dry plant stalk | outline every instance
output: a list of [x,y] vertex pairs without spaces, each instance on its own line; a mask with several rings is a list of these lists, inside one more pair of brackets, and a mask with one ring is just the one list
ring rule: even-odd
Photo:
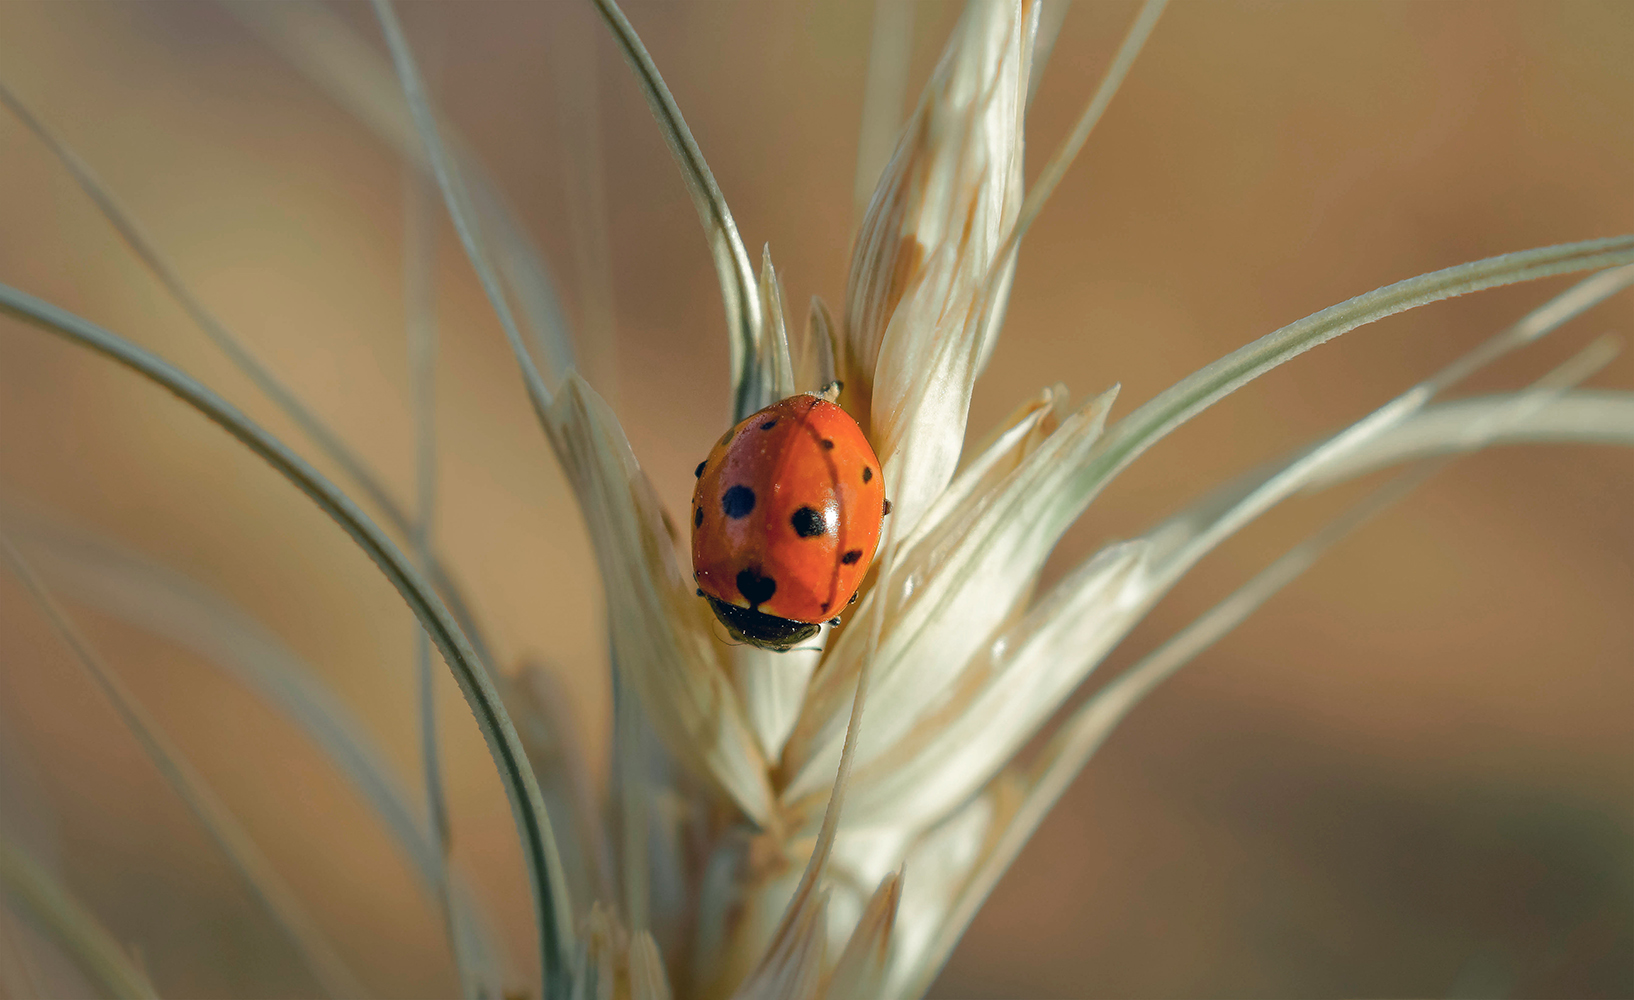
[[[196,301],[87,168],[6,90],[0,96],[61,157],[142,259],[366,493],[382,495],[397,542],[303,459],[183,372],[114,335],[18,290],[0,286],[0,309],[94,349],[175,392],[275,466],[348,529],[408,601],[469,699],[510,793],[536,902],[544,997],[913,997],[924,993],[999,876],[1108,733],[1147,692],[1229,630],[1373,512],[1395,500],[1447,457],[1506,440],[1634,442],[1634,393],[1573,390],[1616,350],[1603,341],[1533,385],[1509,394],[1441,404],[1436,397],[1500,355],[1534,341],[1634,282],[1634,236],[1505,254],[1407,279],[1328,308],[1241,347],[1115,420],[1116,387],[1073,403],[1065,386],[1044,387],[967,454],[963,448],[971,394],[1001,331],[1020,241],[1104,111],[1162,13],[1162,0],[1146,2],[1073,130],[1027,190],[1022,175],[1026,109],[1059,20],[1034,0],[971,0],[891,154],[859,224],[842,308],[814,303],[802,336],[793,336],[768,248],[757,275],[720,190],[650,56],[613,0],[594,0],[640,81],[692,193],[718,270],[729,325],[733,418],[840,378],[846,405],[874,442],[895,512],[849,629],[789,654],[723,645],[681,562],[676,533],[611,408],[579,372],[541,266],[485,176],[436,114],[389,0],[375,0],[400,89],[392,92],[365,55],[300,48],[321,16],[303,7],[246,7],[244,15],[394,141],[412,166],[433,176],[464,248],[502,324],[544,436],[573,484],[599,560],[611,639],[615,765],[605,797],[593,788],[546,671],[499,672],[439,561],[423,517],[433,498],[423,485],[413,518]],[[1466,357],[1343,431],[1127,540],[1105,547],[1043,593],[1035,592],[1046,557],[1106,484],[1160,438],[1258,375],[1334,337],[1400,311],[1486,288],[1584,270],[1593,274]],[[1291,494],[1411,461],[1409,472],[1285,556],[1064,717],[1032,760],[1016,759],[1153,604],[1220,542]],[[443,866],[444,821],[435,795],[429,823],[398,822],[444,915],[467,994],[491,997],[509,988],[456,881]],[[317,695],[279,686],[288,713],[338,757],[384,813],[404,812],[397,794]],[[432,345],[420,340],[420,374],[429,379]],[[423,765],[428,786],[438,787],[435,750]],[[136,572],[110,555],[104,573]],[[246,630],[226,644],[254,645]]]

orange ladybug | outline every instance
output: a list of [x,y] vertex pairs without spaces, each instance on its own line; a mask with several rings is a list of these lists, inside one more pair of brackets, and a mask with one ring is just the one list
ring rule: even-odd
[[816,634],[823,622],[838,625],[837,610],[854,600],[878,545],[884,515],[889,512],[878,459],[856,421],[826,395],[804,394],[783,399],[743,420],[723,436],[697,468],[692,515],[692,556],[698,590],[733,637],[762,648],[786,651]]

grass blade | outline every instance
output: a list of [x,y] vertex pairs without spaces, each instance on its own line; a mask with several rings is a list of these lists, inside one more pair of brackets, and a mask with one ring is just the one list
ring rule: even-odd
[[[190,290],[180,273],[84,160],[11,91],[0,82],[0,101],[59,161],[140,262],[211,341],[351,479],[398,533],[409,538],[414,530],[410,515],[391,493],[377,472],[324,423],[295,393],[262,364],[259,358]],[[483,663],[492,671],[489,649],[459,590],[434,554],[428,566],[432,581],[448,603],[462,629],[471,638]]]
[[[437,484],[435,403],[437,352],[435,280],[436,238],[435,191],[422,171],[405,162],[403,173],[404,216],[403,269],[407,348],[415,448],[415,500],[412,539],[415,557],[423,569],[432,564],[432,534],[435,521]],[[463,944],[471,936],[460,928],[448,878],[447,859],[451,841],[451,827],[440,762],[431,642],[423,627],[416,625],[414,634],[416,694],[420,731],[421,769],[430,830],[437,848],[434,887],[463,996],[473,999],[485,986],[473,977]]]
[[[10,508],[0,508],[0,519],[29,552],[35,565],[56,591],[85,606],[186,648],[225,672],[289,719],[354,787],[404,853],[421,885],[435,903],[443,867],[443,854],[384,757],[368,738],[362,723],[317,678],[316,672],[262,625],[206,587],[109,542],[54,525],[29,520]],[[493,926],[458,879],[451,876],[454,916],[472,966],[497,990],[508,964],[487,928]]]
[[593,0],[637,78],[647,102],[682,173],[702,223],[718,275],[729,332],[734,424],[767,404],[755,402],[765,396],[767,388],[757,379],[763,368],[759,356],[764,349],[762,304],[758,295],[755,273],[727,204],[679,108],[646,49],[615,0]]
[[577,3],[556,5],[557,27],[546,40],[546,57],[552,70],[557,118],[557,145],[564,174],[562,193],[565,202],[575,284],[578,289],[580,370],[602,397],[617,408],[619,386],[616,299],[614,289],[601,102],[598,78],[598,41],[600,29],[595,14]]
[[0,838],[0,890],[46,934],[60,943],[85,973],[112,996],[126,1000],[156,1000],[158,993],[116,940],[72,894],[45,870],[7,840]]
[[389,47],[400,84],[455,229],[504,332],[520,369],[529,399],[541,424],[548,427],[547,414],[553,394],[528,351],[496,273],[488,258],[466,187],[441,137],[413,56],[389,0],[374,0],[374,9]]
[[[1025,197],[1015,219],[991,263],[976,305],[967,322],[976,324],[975,329],[995,331],[976,338],[978,348],[977,371],[983,369],[997,339],[994,315],[1002,316],[1019,243],[1069,169],[1116,94],[1164,10],[1167,0],[1145,0],[1083,112],[1070,132],[1047,161]],[[1042,63],[1032,64],[1028,100],[1042,70]],[[1053,46],[1053,33],[1047,39],[1041,55],[1047,58]],[[1064,4],[1059,4],[1056,12],[1064,19]],[[1060,19],[1052,23],[1053,31],[1059,31]]]
[[322,508],[378,566],[427,629],[460,686],[483,735],[507,792],[523,849],[535,905],[545,997],[565,996],[573,930],[557,851],[536,780],[511,721],[491,681],[478,662],[470,643],[429,584],[379,528],[344,494],[306,462],[208,388],[147,351],[71,313],[5,285],[0,285],[0,308],[32,325],[98,352],[163,387],[207,417],[263,459]]
[[1026,795],[985,856],[973,870],[925,952],[924,963],[903,995],[918,995],[926,989],[946,961],[976,913],[1038,827],[1115,726],[1150,691],[1235,626],[1316,561],[1322,553],[1383,508],[1401,498],[1424,477],[1408,475],[1394,482],[1279,558],[1272,565],[1117,678],[1064,723],[1041,752]]
[[[390,63],[334,12],[311,0],[282,0],[276,4],[252,0],[223,0],[223,5],[322,92],[410,162],[429,172],[431,167]],[[550,272],[540,252],[516,221],[516,215],[467,143],[452,129],[442,129],[470,194],[483,231],[491,236],[502,250],[497,261],[500,278],[514,297],[522,320],[552,382],[574,367],[574,356],[566,323]]]
[[140,262],[190,318],[223,353],[363,490],[365,496],[406,532],[409,520],[377,475],[286,386],[191,292],[172,263],[161,253],[136,220],[127,213],[86,162],[49,129],[10,89],[0,82],[0,102],[55,156]]
[[79,664],[91,675],[160,773],[189,808],[297,950],[326,993],[337,998],[366,996],[362,985],[249,834],[152,717],[97,653],[4,532],[0,532],[0,557],[32,597]]
[[[1520,421],[1509,421],[1503,417],[1525,393],[1472,398],[1431,407],[1345,456],[1321,467],[1313,474],[1311,488],[1319,488],[1397,462],[1491,445],[1528,443],[1634,445],[1634,392],[1578,389],[1539,403]],[[1472,425],[1485,428],[1474,439],[1469,431]]]
[[[1145,0],[1097,88],[1069,134],[1046,162],[1025,199],[1004,248],[995,258],[996,262],[1006,260],[1063,178],[1119,89],[1163,12],[1167,0]],[[1042,63],[1035,60],[1033,67],[1035,74],[1041,71]],[[1064,3],[1058,13],[1064,18]],[[1058,19],[1053,26],[1059,30]]]
[[[1634,393],[1568,393],[1565,388],[1590,376],[1615,357],[1616,345],[1603,337],[1524,391],[1488,400],[1469,401],[1428,410],[1420,416],[1444,424],[1436,410],[1456,411],[1459,434],[1441,436],[1438,450],[1426,436],[1398,432],[1369,442],[1369,461],[1312,467],[1306,460],[1317,448],[1289,462],[1289,471],[1302,469],[1306,482],[1323,486],[1405,460],[1419,461],[1418,467],[1400,475],[1273,562],[1269,567],[1114,679],[1069,717],[1049,740],[1027,782],[1029,791],[989,854],[977,866],[937,935],[920,987],[928,985],[983,902],[1046,815],[1123,718],[1156,687],[1229,632],[1349,534],[1405,496],[1457,455],[1507,439],[1522,439],[1543,431],[1567,440],[1634,445]],[[1237,507],[1262,511],[1251,493],[1216,521],[1238,526]],[[1547,420],[1554,402],[1575,402],[1574,395],[1594,405],[1571,408],[1563,419]],[[1285,478],[1280,472],[1265,479],[1270,484]],[[1396,430],[1413,428],[1411,419]]]
[[1258,376],[1308,350],[1352,330],[1403,311],[1472,292],[1577,271],[1604,269],[1634,263],[1634,236],[1620,236],[1511,253],[1435,271],[1386,286],[1315,313],[1236,350],[1177,383],[1110,428],[1096,456],[1078,477],[1078,500],[1084,502],[1132,460],[1185,421]]

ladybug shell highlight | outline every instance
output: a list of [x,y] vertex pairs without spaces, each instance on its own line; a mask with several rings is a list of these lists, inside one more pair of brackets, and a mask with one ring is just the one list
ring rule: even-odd
[[786,650],[811,637],[850,601],[861,584],[877,548],[887,505],[879,462],[857,423],[841,407],[817,395],[800,395],[781,400],[737,424],[715,446],[698,468],[692,514],[693,567],[698,588],[734,637],[764,648]]

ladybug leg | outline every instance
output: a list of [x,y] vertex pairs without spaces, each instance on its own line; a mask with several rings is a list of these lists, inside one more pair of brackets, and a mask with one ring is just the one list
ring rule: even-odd
[[840,394],[843,389],[843,382],[835,380],[827,384],[818,394],[822,398],[831,403],[837,403]]
[[828,625],[835,627],[839,626],[841,624],[841,620],[839,617],[835,617],[827,622]]

